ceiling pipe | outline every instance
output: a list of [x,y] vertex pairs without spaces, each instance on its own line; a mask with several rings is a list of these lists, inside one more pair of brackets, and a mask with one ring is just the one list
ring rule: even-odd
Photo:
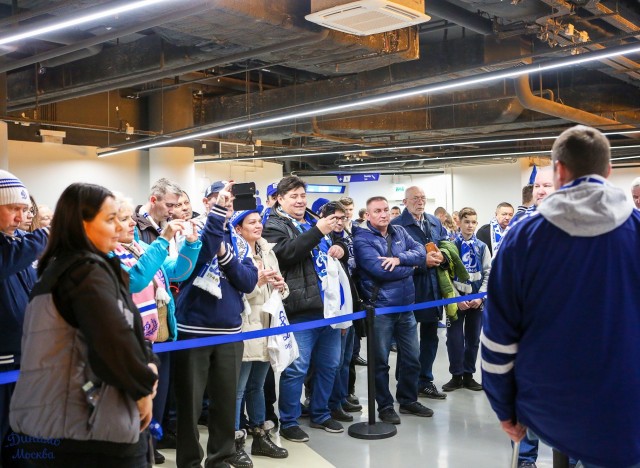
[[615,120],[609,119],[578,109],[545,99],[534,95],[531,90],[529,79],[529,75],[522,75],[514,80],[516,95],[521,105],[527,109],[574,122],[595,127],[606,130],[632,129],[636,127],[630,125],[625,125]]
[[[51,93],[45,93],[38,96],[38,101],[40,105],[71,99],[138,85],[144,83],[185,74],[237,62],[280,51],[293,49],[319,42],[327,38],[330,31],[326,29],[316,35],[306,39],[295,39],[257,48],[234,54],[213,59],[209,61],[193,63],[188,65],[154,71],[146,71],[108,81],[102,84],[91,83],[80,87],[74,92],[59,91]],[[35,98],[24,98],[7,107],[9,112],[20,110],[31,106]]]
[[463,8],[448,2],[447,0],[428,0],[426,9],[428,14],[437,16],[441,18],[455,23],[460,26],[483,35],[490,35],[494,33],[492,21],[482,17]]
[[31,56],[23,59],[0,65],[0,73],[16,69],[33,64],[49,60],[82,50],[100,44],[144,30],[159,26],[168,22],[175,21],[202,13],[212,8],[212,4],[204,4],[181,11],[176,11],[155,17],[145,22],[135,24],[129,27],[116,30],[97,36],[86,39],[42,53]]

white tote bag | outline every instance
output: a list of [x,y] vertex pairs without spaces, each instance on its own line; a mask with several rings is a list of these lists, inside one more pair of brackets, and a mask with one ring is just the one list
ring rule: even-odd
[[[299,349],[293,333],[289,333],[269,336],[267,346],[270,362],[274,372],[283,372],[299,355]],[[263,306],[263,311],[271,315],[271,328],[276,328],[290,325],[288,320],[284,307],[280,293],[275,289],[268,300]]]
[[[353,313],[353,303],[349,280],[338,259],[327,257],[327,273],[323,281],[324,303],[324,318],[330,318]],[[352,325],[351,320],[330,325],[332,328],[345,329]]]

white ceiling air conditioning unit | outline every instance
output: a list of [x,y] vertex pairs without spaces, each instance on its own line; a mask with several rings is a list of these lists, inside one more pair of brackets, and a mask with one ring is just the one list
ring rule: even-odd
[[385,32],[411,26],[428,21],[432,18],[425,14],[424,0],[362,0],[345,3],[345,0],[311,0],[311,7],[312,13],[306,16],[307,20],[328,28],[355,35],[362,36]]

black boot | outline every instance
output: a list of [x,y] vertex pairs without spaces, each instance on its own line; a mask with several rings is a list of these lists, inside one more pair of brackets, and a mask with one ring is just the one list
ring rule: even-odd
[[250,453],[255,456],[264,456],[272,458],[288,458],[288,451],[284,448],[278,446],[270,439],[269,434],[262,429],[256,428],[254,431],[254,435]]
[[246,437],[246,431],[236,431],[236,435],[235,442],[236,452],[234,456],[224,461],[236,468],[253,468],[253,463],[252,461],[245,451],[244,448]]
[[453,375],[451,380],[442,386],[442,390],[446,392],[454,391],[455,390],[463,387],[463,376],[459,375]]
[[470,390],[477,391],[481,391],[483,388],[481,384],[476,381],[473,377],[473,374],[467,373],[465,373],[463,379],[463,383],[464,387]]

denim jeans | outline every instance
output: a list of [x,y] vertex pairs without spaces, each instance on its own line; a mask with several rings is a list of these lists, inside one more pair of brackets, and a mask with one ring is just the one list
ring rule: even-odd
[[482,326],[482,309],[470,309],[468,310],[458,310],[458,319],[454,321],[450,321],[450,325],[447,329],[447,348],[450,365],[449,368],[451,374],[455,376],[461,376],[464,374],[474,374],[476,370],[475,366],[479,348],[481,328]]
[[[537,461],[539,446],[539,441],[536,439],[530,439],[527,433],[524,438],[520,441],[518,460],[519,463],[527,462],[534,463]],[[513,442],[511,442],[512,448],[513,446]]]
[[349,368],[353,352],[354,334],[353,325],[346,330],[346,334],[341,336],[341,362],[337,371],[333,388],[329,401],[329,409],[333,410],[341,407],[342,403],[345,402],[348,395],[349,373]]
[[396,394],[397,401],[401,404],[409,404],[417,401],[418,385],[418,376],[420,371],[419,350],[417,331],[417,324],[413,312],[405,312],[377,316],[375,324],[375,366],[376,400],[378,404],[378,411],[392,407],[394,400],[389,389],[389,355],[392,339],[394,337],[398,348],[397,362],[398,380]]
[[235,429],[239,431],[242,405],[243,398],[246,400],[246,409],[250,427],[259,427],[265,422],[266,412],[263,388],[267,373],[270,366],[270,362],[252,361],[242,361],[237,391]]
[[282,372],[280,379],[280,393],[278,402],[280,415],[281,427],[285,428],[299,425],[297,421],[301,414],[300,400],[302,393],[303,383],[313,356],[315,375],[309,410],[311,421],[319,424],[330,418],[328,403],[331,392],[333,388],[336,373],[341,361],[340,330],[325,326],[324,327],[294,332],[300,355],[289,367]]

